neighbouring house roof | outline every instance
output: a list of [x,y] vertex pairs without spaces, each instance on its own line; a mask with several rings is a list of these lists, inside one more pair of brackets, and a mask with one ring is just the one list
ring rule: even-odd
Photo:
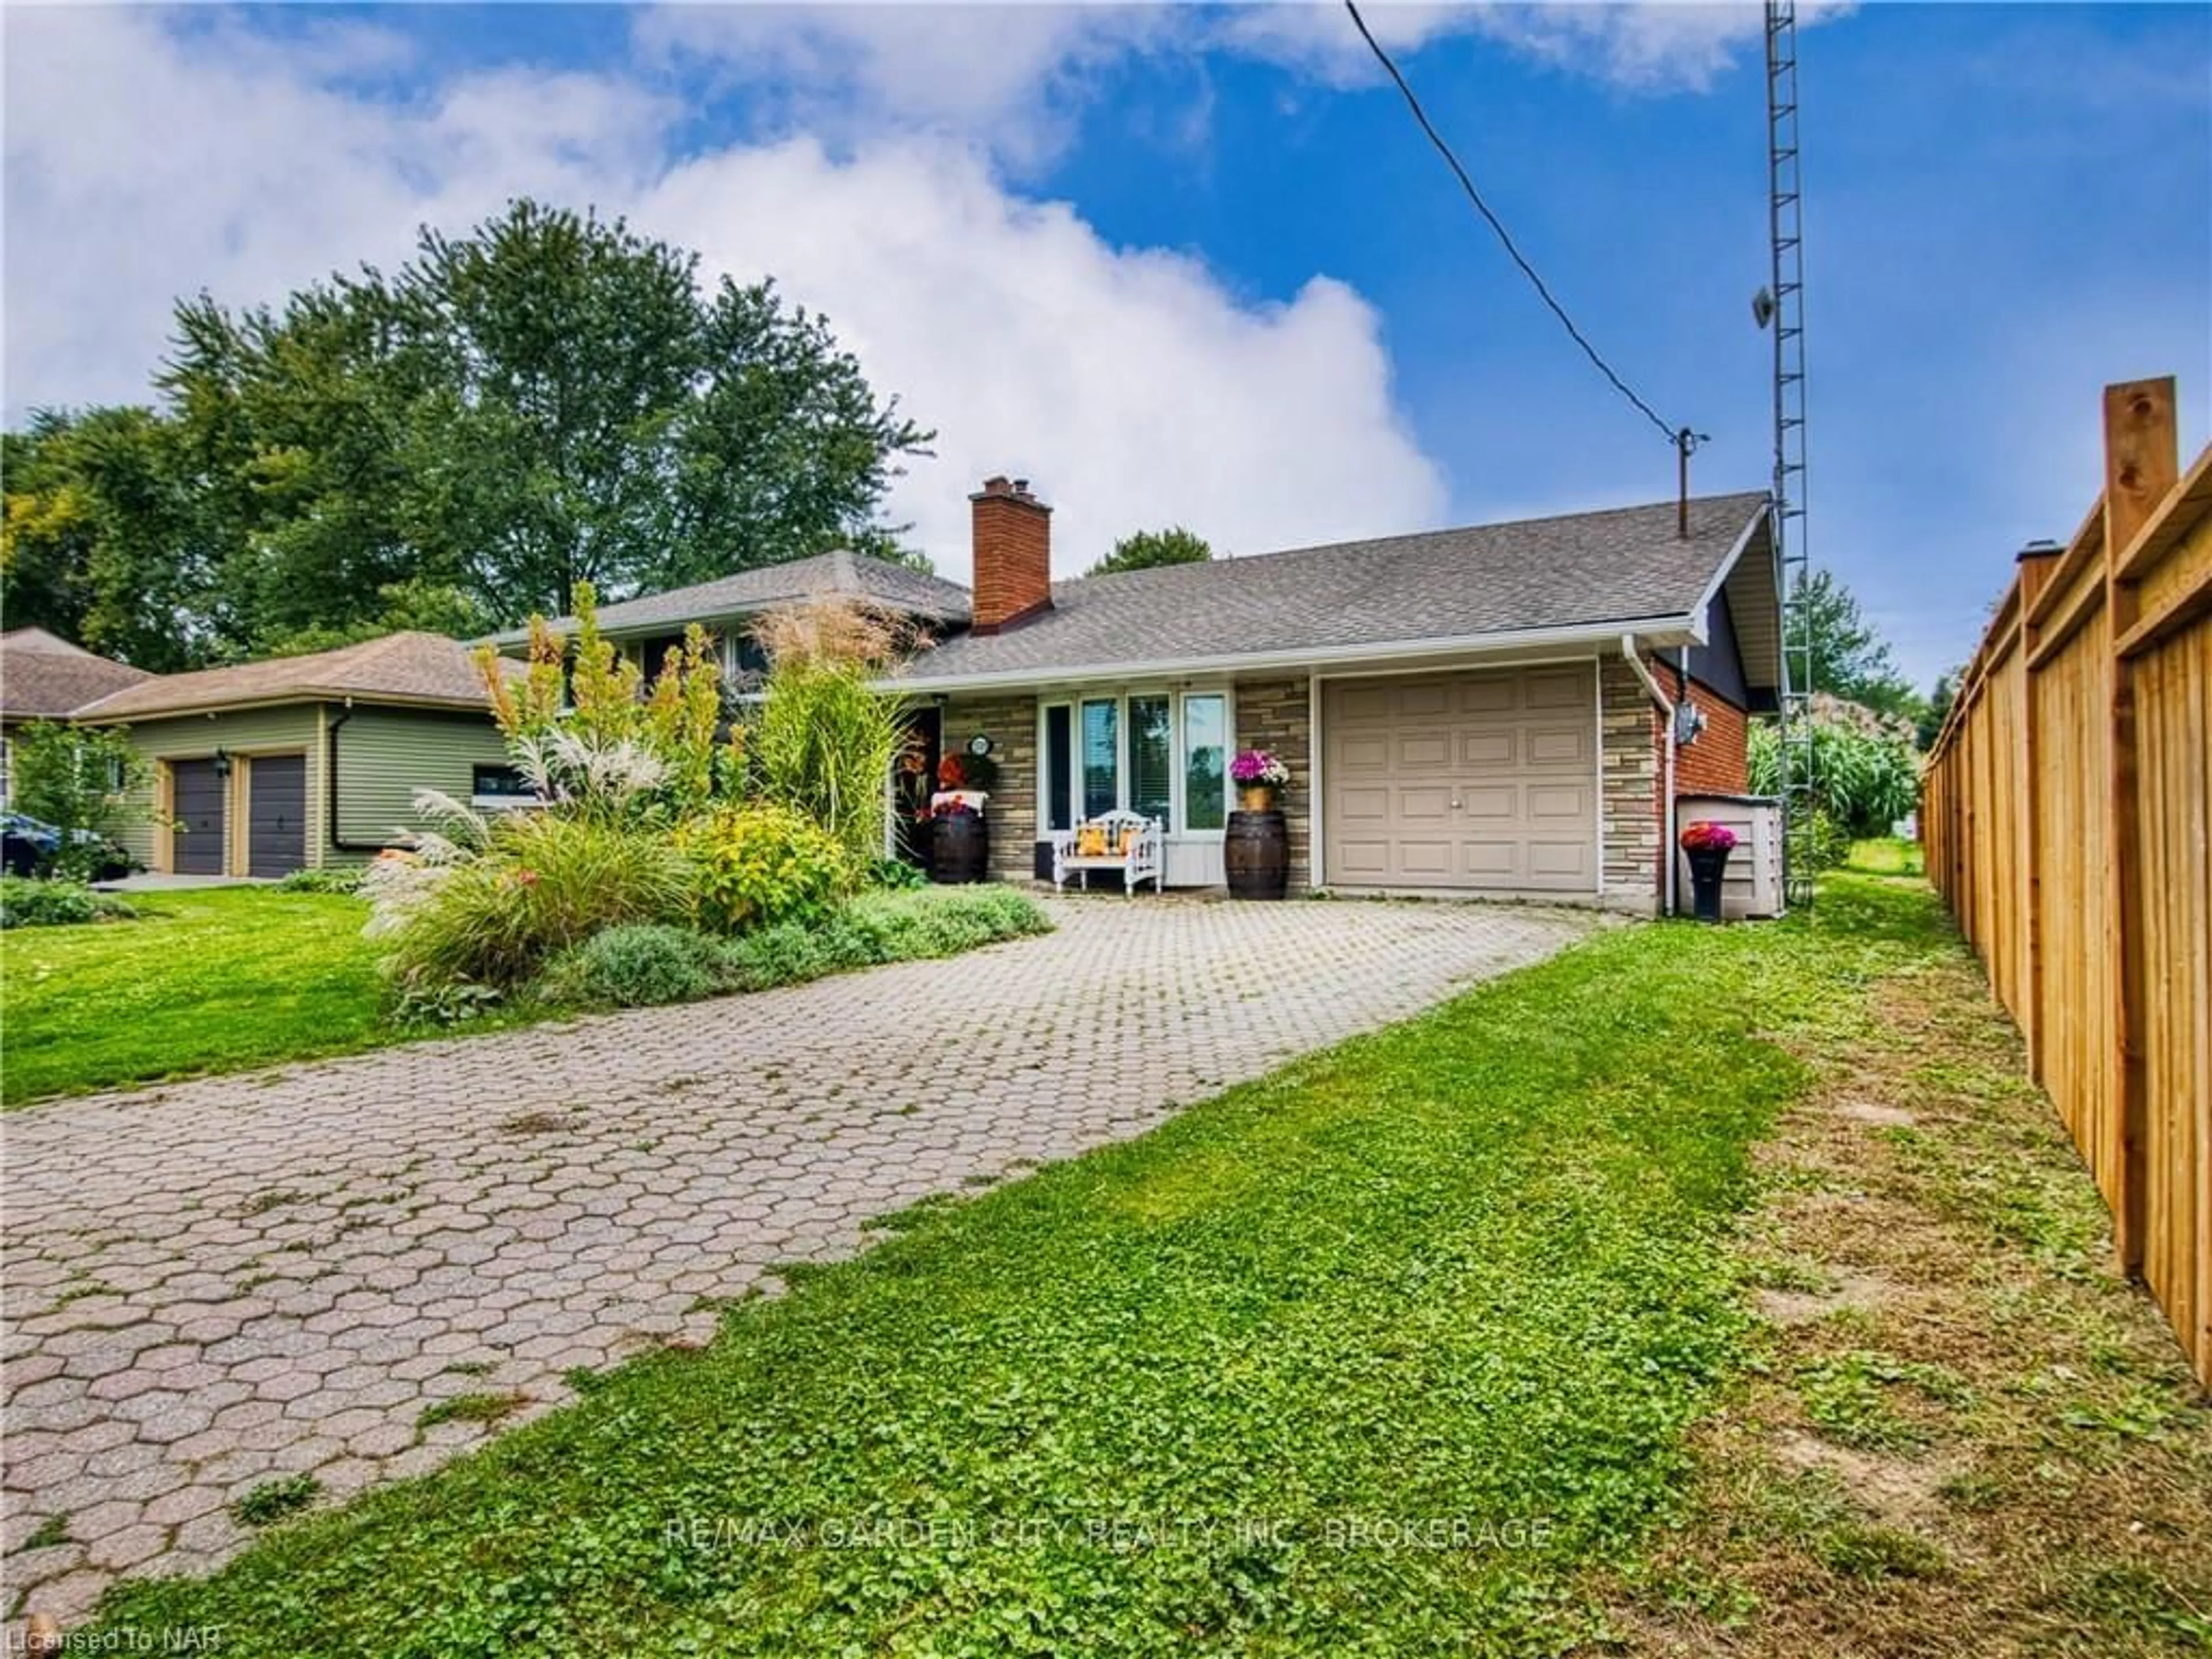
[[1729,591],[1741,635],[1777,640],[1774,662],[1749,664],[1752,674],[1779,676],[1778,631],[1744,626],[1747,605],[1775,611],[1771,553],[1751,554],[1765,540],[1767,497],[1757,492],[1692,499],[1688,538],[1678,537],[1676,502],[1415,534],[1054,582],[1050,609],[994,635],[966,634],[937,645],[909,666],[917,686],[1079,676],[1135,666],[1164,669],[1247,659],[1354,656],[1364,647],[1480,645],[1485,639],[1698,619],[1724,581],[1742,575]]
[[147,671],[97,655],[40,628],[26,627],[0,634],[0,719],[9,722],[65,717],[88,702],[153,678]]
[[[163,677],[114,692],[75,711],[77,719],[100,721],[135,720],[248,704],[353,699],[383,703],[488,709],[489,702],[470,647],[447,637],[424,632],[402,632],[337,649]],[[507,672],[525,672],[521,664],[512,664]]]
[[[969,594],[965,587],[929,574],[863,554],[838,550],[811,557],[739,572],[714,580],[599,607],[596,616],[602,632],[616,635],[677,630],[693,622],[709,623],[829,595],[859,599],[938,623],[964,623],[969,616]],[[525,642],[527,630],[515,629],[495,636],[495,643],[507,646]],[[556,629],[574,629],[574,617],[556,619]]]

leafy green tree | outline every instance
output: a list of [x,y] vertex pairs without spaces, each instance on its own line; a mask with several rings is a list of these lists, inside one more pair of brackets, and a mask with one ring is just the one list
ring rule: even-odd
[[1920,748],[1924,751],[1931,748],[1947,720],[1957,693],[1960,672],[1955,669],[1948,671],[1939,676],[1927,698],[1916,723],[1917,735]]
[[63,831],[52,872],[70,878],[90,878],[104,859],[102,845],[126,824],[144,819],[152,767],[119,730],[37,721],[25,725],[10,738],[11,803],[15,809]]
[[179,304],[173,351],[155,381],[161,405],[42,415],[5,438],[6,512],[0,548],[0,599],[11,623],[34,623],[160,672],[362,637],[402,624],[472,631],[560,608],[580,581],[616,599],[848,546],[924,566],[880,511],[903,457],[926,453],[933,435],[878,397],[821,317],[785,306],[769,283],[700,290],[696,257],[611,222],[524,201],[459,238],[424,231],[415,258],[389,275],[369,268],[303,288],[278,307],[229,310],[205,294]]
[[390,276],[371,270],[303,289],[280,310],[230,313],[204,298],[179,308],[178,349],[162,383],[189,440],[196,495],[224,526],[234,553],[222,576],[244,636],[257,647],[315,629],[354,629],[380,618],[387,587],[458,588],[501,623],[560,608],[580,581],[617,599],[852,544],[894,552],[897,530],[878,515],[901,456],[924,453],[932,435],[879,400],[821,318],[785,307],[768,283],[700,292],[695,256],[608,221],[522,201],[458,239],[425,230],[416,258]]
[[1209,561],[1214,556],[1209,543],[1194,533],[1179,526],[1164,530],[1135,532],[1119,540],[1111,552],[1088,568],[1085,574],[1093,576]]
[[10,625],[41,624],[99,652],[159,672],[198,666],[221,655],[228,624],[214,578],[219,563],[198,504],[183,480],[176,424],[144,408],[118,407],[38,414],[23,434],[9,434],[4,531],[0,531],[0,604]]
[[1856,599],[1832,571],[1816,568],[1798,589],[1798,596],[1808,604],[1813,643],[1811,689],[1893,715],[1917,718],[1923,710],[1922,698],[1896,665],[1889,647],[1866,618]]

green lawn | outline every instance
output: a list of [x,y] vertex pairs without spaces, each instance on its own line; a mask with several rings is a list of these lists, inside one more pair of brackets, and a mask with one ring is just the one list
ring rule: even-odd
[[[60,1094],[323,1057],[432,1035],[453,1035],[453,1027],[394,1024],[384,1016],[376,947],[361,935],[369,907],[358,898],[244,886],[131,896],[138,921],[0,931],[0,1100],[9,1107]],[[809,928],[793,923],[746,936],[731,947],[748,976],[727,982],[734,988],[764,988],[888,961],[952,955],[1049,927],[1039,910],[1010,888],[974,887],[864,893],[829,925]],[[520,999],[472,1018],[460,1031],[483,1031],[575,1011],[570,1004]]]
[[1895,878],[1899,877],[1920,878],[1925,872],[1923,848],[1917,842],[1894,837],[1882,837],[1857,841],[1852,844],[1844,868],[1853,873]]
[[374,950],[360,936],[368,907],[354,897],[285,893],[264,888],[223,888],[131,896],[141,921],[59,927],[23,927],[0,933],[0,1096],[9,1105],[52,1094],[337,1053],[391,1040],[379,1018]]
[[127,1585],[106,1607],[118,1625],[223,1625],[228,1652],[384,1655],[1374,1653],[1550,1651],[1596,1627],[1592,1574],[1632,1556],[1685,1484],[1687,1430],[1742,1361],[1749,1324],[1725,1240],[1755,1188],[1748,1154],[1805,1074],[1772,1039],[1941,939],[1923,898],[1873,890],[1825,906],[1815,923],[1716,929],[1677,924],[1618,932],[1406,1024],[1203,1103],[1140,1141],[1097,1152],[965,1203],[924,1206],[869,1255],[794,1279],[790,1296],[735,1308],[712,1347],[653,1355],[590,1383],[580,1402],[428,1479],[285,1527],[210,1582]]

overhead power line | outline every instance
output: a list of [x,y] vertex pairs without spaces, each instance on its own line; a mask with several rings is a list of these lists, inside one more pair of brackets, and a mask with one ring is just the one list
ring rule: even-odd
[[1418,125],[1449,167],[1471,203],[1498,238],[1505,251],[1574,342],[1617,392],[1657,428],[1671,445],[1687,452],[1698,440],[1687,428],[1671,425],[1616,372],[1584,335],[1528,259],[1521,252],[1504,223],[1487,204],[1463,165],[1431,122],[1406,77],[1370,29],[1353,0],[1345,0],[1346,9],[1367,46],[1395,84]]

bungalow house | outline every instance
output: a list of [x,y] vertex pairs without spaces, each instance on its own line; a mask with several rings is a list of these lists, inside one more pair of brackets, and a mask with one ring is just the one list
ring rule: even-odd
[[1747,787],[1747,715],[1776,707],[1782,678],[1779,586],[1763,493],[1597,512],[1383,538],[1055,582],[1051,576],[1051,510],[1022,483],[994,477],[972,497],[974,590],[842,551],[605,608],[601,624],[651,665],[690,621],[714,628],[733,677],[751,668],[742,618],[795,599],[844,592],[915,616],[933,636],[898,677],[929,750],[988,750],[1000,770],[989,811],[993,876],[1027,881],[1048,869],[1049,836],[1115,807],[1164,821],[1166,885],[1205,888],[1223,883],[1228,761],[1239,748],[1266,747],[1285,759],[1292,888],[1573,900],[1650,915],[1663,902],[1674,799]]
[[154,761],[153,821],[136,823],[121,837],[132,854],[155,870],[189,874],[266,876],[365,860],[417,825],[412,793],[426,786],[490,807],[523,798],[469,647],[443,636],[408,631],[329,651],[145,679],[91,701],[74,711],[79,723],[125,726],[134,746]]
[[150,678],[147,671],[94,654],[42,629],[27,626],[0,634],[0,810],[9,807],[11,798],[11,740],[18,727],[34,721],[63,721],[84,703]]

